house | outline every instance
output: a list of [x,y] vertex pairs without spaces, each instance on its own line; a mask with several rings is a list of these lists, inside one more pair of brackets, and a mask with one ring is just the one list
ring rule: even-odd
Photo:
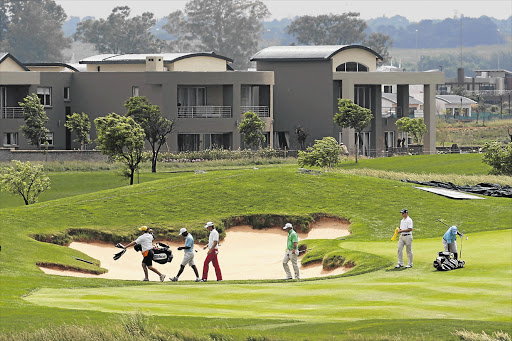
[[437,111],[439,115],[445,115],[463,118],[471,118],[471,106],[478,103],[466,97],[457,95],[436,95],[436,105]]
[[458,68],[456,77],[446,79],[445,84],[438,85],[438,94],[443,95],[453,93],[454,89],[461,87],[469,95],[475,94],[478,95],[482,95],[492,100],[497,98],[500,96],[509,96],[512,92],[512,72],[504,69],[489,69],[475,70],[475,77],[471,77],[465,76],[464,68]]
[[[308,145],[325,136],[333,136],[354,152],[357,142],[363,155],[378,156],[387,155],[386,149],[394,147],[394,141],[402,136],[402,132],[398,132],[395,123],[398,118],[402,117],[410,106],[409,87],[413,85],[423,85],[424,118],[428,131],[424,137],[424,153],[435,153],[436,115],[435,91],[436,85],[444,83],[444,72],[377,72],[377,62],[382,60],[380,55],[367,47],[359,45],[328,45],[326,46],[274,46],[263,49],[252,57],[258,71],[271,71],[274,75],[274,147],[296,149],[300,146],[292,133],[298,125],[304,127],[310,135]],[[338,111],[338,98],[350,99],[360,106],[371,109],[374,117],[368,128],[364,130],[357,141],[353,129],[341,129],[333,120],[334,113]],[[399,114],[394,117],[382,117],[382,89],[384,85],[394,85],[396,89],[396,104]]]
[[[396,116],[398,111],[402,111],[398,109],[397,93],[382,93],[382,117],[385,118]],[[409,96],[409,107],[406,113],[402,113],[401,112],[402,116],[406,116],[414,118],[423,118],[423,102],[416,99],[412,96]]]
[[[49,118],[47,142],[52,149],[72,149],[80,146],[72,140],[72,133],[64,126],[66,116],[74,112],[86,112],[91,120],[114,112],[121,114],[126,112],[123,103],[132,96],[146,96],[151,103],[159,106],[163,116],[175,122],[175,129],[168,138],[168,149],[172,151],[199,150],[217,146],[229,149],[244,147],[237,126],[246,111],[254,111],[265,123],[265,133],[268,145],[272,143],[273,133],[273,72],[262,72],[234,71],[231,67],[232,59],[211,52],[199,53],[173,53],[157,55],[141,54],[104,54],[83,59],[79,62],[83,72],[71,65],[54,63],[23,64],[7,52],[0,55],[0,135],[4,146],[22,149],[33,149],[22,136],[20,126],[24,123],[22,111],[18,104],[29,94],[36,93],[40,98]],[[91,139],[96,138],[95,126],[91,126]]]

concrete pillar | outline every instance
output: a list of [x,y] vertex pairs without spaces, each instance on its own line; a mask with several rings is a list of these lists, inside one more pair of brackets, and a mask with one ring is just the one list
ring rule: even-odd
[[397,107],[401,108],[402,111],[401,114],[397,113],[397,117],[399,118],[404,117],[408,117],[409,115],[409,85],[397,85]]
[[269,145],[272,149],[274,146],[274,116],[273,107],[274,109],[273,102],[273,85],[270,85],[269,88],[270,93],[269,94],[269,102],[270,122],[270,130]]
[[243,115],[241,115],[241,83],[237,82],[233,82],[232,113],[233,117],[235,120],[235,128],[233,134],[233,147],[232,145],[233,150],[240,148],[241,144],[241,136],[238,130],[238,125],[241,121],[243,119]]
[[[343,142],[347,147],[351,155],[355,155],[356,151],[355,144],[355,130],[350,128],[343,128],[342,130],[343,138]],[[354,84],[353,80],[342,79],[342,99],[349,99],[354,101],[354,97],[355,93],[354,88]]]
[[372,86],[372,101],[371,99],[372,107],[372,112],[374,116],[372,123],[372,127],[373,137],[372,146],[375,150],[375,156],[378,157],[383,156],[383,151],[385,150],[384,135],[383,123],[382,114],[382,90],[380,85]]
[[436,110],[435,100],[436,102],[435,93],[435,84],[424,84],[424,120],[427,127],[427,132],[424,137],[423,154],[436,154]]

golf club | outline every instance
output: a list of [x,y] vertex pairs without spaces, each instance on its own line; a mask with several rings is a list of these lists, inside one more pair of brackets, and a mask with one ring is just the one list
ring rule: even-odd
[[114,260],[118,260],[126,251],[126,249],[124,249],[118,253],[116,253],[113,257]]
[[[468,240],[468,236],[467,238],[463,233],[460,233],[461,246],[460,249],[460,257],[462,257],[462,245],[463,237],[466,237],[466,240]],[[461,232],[465,232],[467,230],[464,230]]]
[[437,220],[437,221],[442,223],[443,224],[448,227],[451,227],[442,221],[443,220],[437,219]]
[[94,263],[83,259],[79,258],[73,256],[73,258],[75,258],[77,260],[91,264],[95,264]]

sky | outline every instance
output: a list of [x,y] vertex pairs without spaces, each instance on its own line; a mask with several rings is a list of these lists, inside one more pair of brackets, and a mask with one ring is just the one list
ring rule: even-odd
[[[423,19],[442,19],[456,17],[462,15],[466,17],[479,17],[484,15],[498,19],[506,19],[512,15],[512,0],[354,0],[350,1],[330,0],[262,0],[271,13],[270,19],[279,19],[305,15],[338,14],[346,12],[359,12],[362,19],[370,19],[384,16],[389,17],[396,15],[404,16],[410,21],[419,21]],[[184,10],[187,1],[177,0],[55,0],[57,4],[61,5],[69,17],[74,16],[82,18],[86,16],[93,16],[97,18],[106,18],[115,6],[126,6],[130,7],[132,15],[139,15],[144,12],[151,12],[159,19],[177,10]]]

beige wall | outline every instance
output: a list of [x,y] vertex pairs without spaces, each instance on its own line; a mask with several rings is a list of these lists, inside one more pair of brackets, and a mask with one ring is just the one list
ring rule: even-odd
[[0,62],[0,71],[25,71],[22,67],[10,58],[6,58],[1,64]]
[[100,66],[100,72],[142,72],[146,71],[146,63],[140,64],[87,64],[87,72],[98,72],[98,66]]
[[341,51],[336,54],[331,58],[332,62],[333,72],[336,72],[336,67],[343,63],[350,62],[355,62],[366,65],[371,73],[376,71],[376,56],[372,53],[362,49],[353,48],[345,50]]
[[187,58],[177,61],[169,66],[169,71],[193,71],[197,72],[208,71],[226,71],[226,62],[225,60],[213,57],[202,56],[193,57]]
[[62,66],[32,66],[28,67],[31,70],[29,71],[44,72],[64,72],[62,71],[75,72],[70,69],[66,68]]

